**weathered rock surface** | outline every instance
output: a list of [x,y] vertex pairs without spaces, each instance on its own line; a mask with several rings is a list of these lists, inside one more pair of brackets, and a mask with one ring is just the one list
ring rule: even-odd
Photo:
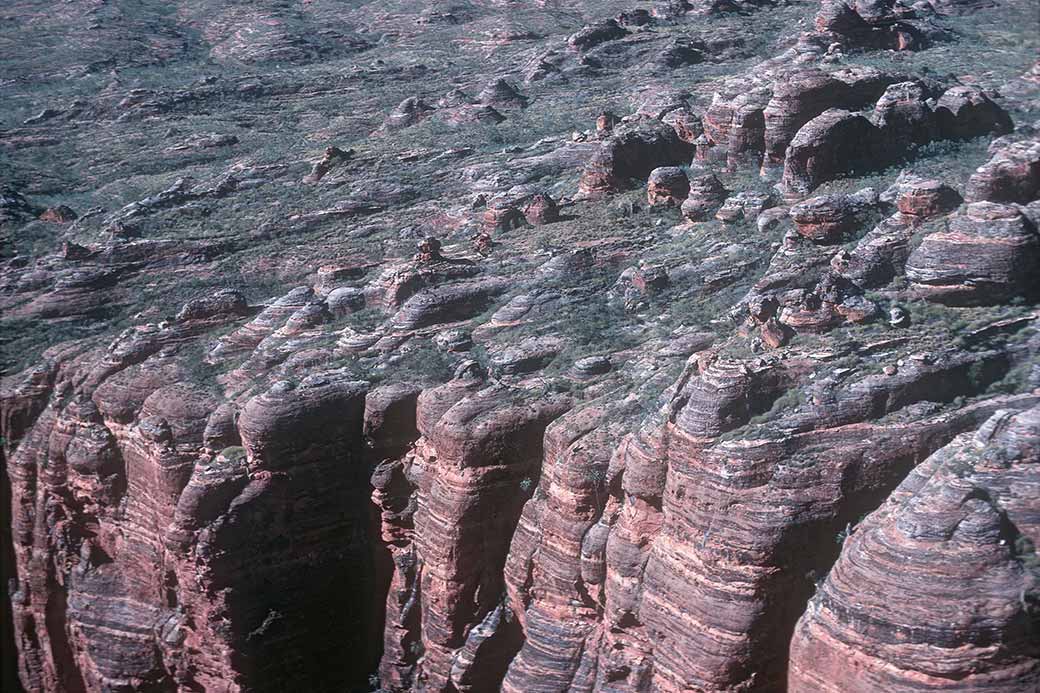
[[405,128],[416,124],[428,116],[433,108],[419,97],[409,97],[403,101],[388,115],[383,127],[388,130]]
[[792,642],[789,689],[800,691],[952,690],[1027,691],[1040,686],[1040,657],[1027,595],[1036,592],[1035,544],[1039,532],[1033,500],[1026,497],[1040,472],[1040,408],[1022,412],[998,411],[974,433],[965,433],[918,465],[882,506],[856,526],[844,542],[841,555],[800,620]]
[[725,85],[725,91],[716,92],[711,105],[704,115],[704,133],[712,146],[721,147],[730,155],[738,155],[745,152],[762,150],[765,145],[765,132],[766,128],[764,112],[770,100],[771,91],[768,87],[758,85],[748,80],[737,80]]
[[915,223],[950,212],[958,206],[962,200],[956,190],[938,180],[926,180],[918,178],[904,180],[900,183],[895,202],[899,212],[908,217]]
[[975,171],[968,182],[966,197],[971,202],[985,201],[1027,204],[1040,197],[1040,142],[1027,139],[999,147],[990,160]]
[[[606,640],[608,659],[600,664],[601,677],[635,687],[647,676],[656,690],[723,689],[745,685],[770,688],[770,671],[783,675],[786,632],[801,610],[791,606],[794,593],[807,600],[812,585],[803,576],[814,569],[812,555],[793,547],[820,546],[831,538],[855,507],[899,479],[918,444],[903,430],[886,430],[883,424],[863,424],[843,433],[841,428],[804,433],[784,441],[785,459],[805,459],[808,466],[784,467],[785,503],[776,504],[780,481],[770,470],[772,442],[710,444],[711,437],[740,426],[759,408],[767,406],[772,388],[782,387],[783,371],[718,363],[693,379],[676,396],[680,409],[669,415],[675,422],[626,446],[623,484],[626,499],[607,540]],[[813,488],[853,477],[856,485],[837,506],[795,483],[803,473],[813,477]],[[826,472],[819,468],[813,439],[830,441],[824,447],[843,446],[842,462]],[[747,506],[764,507],[752,499],[769,496],[775,510],[737,517],[732,509]],[[934,420],[916,424],[920,436],[941,430],[954,422]],[[885,441],[883,456],[859,446],[868,440]],[[924,372],[903,381],[902,389],[923,376]],[[713,550],[711,546],[734,546],[735,552]],[[861,442],[853,443],[844,435],[855,435]],[[780,601],[768,596],[785,594]],[[691,533],[701,541],[689,542]],[[661,469],[660,459],[670,461]]]
[[628,31],[619,25],[615,19],[608,19],[596,24],[586,26],[569,37],[567,41],[569,46],[577,50],[586,50],[605,42],[618,39],[627,35]]
[[914,227],[911,220],[901,215],[893,215],[880,223],[862,237],[851,251],[838,253],[831,259],[831,266],[835,272],[864,290],[886,285],[897,277],[903,275],[907,258],[911,253],[910,243],[914,233]]
[[314,164],[310,172],[304,179],[305,182],[312,183],[316,183],[321,180],[324,176],[336,166],[348,160],[355,153],[352,151],[344,151],[335,146],[331,146],[326,148],[322,158]]
[[609,461],[624,427],[618,425],[617,410],[604,403],[584,408],[561,417],[546,430],[544,460],[538,490],[525,506],[514,535],[505,569],[507,591],[513,604],[523,605],[519,612],[525,636],[523,646],[512,661],[502,684],[502,691],[526,691],[588,689],[595,683],[595,657],[601,613],[605,543],[610,528],[599,520],[605,518],[605,505],[611,503]]
[[485,86],[477,96],[479,102],[486,105],[496,107],[522,107],[527,105],[528,99],[524,96],[511,84],[505,78],[498,78]]
[[770,2],[739,0],[286,3],[191,1],[15,3],[4,5],[0,215],[0,583],[0,688],[50,693],[312,691],[609,693],[882,690],[1031,690],[1036,687],[1033,461],[1039,381],[1037,130],[1040,124],[1033,7],[1023,0]]
[[881,167],[905,154],[907,149],[936,140],[965,139],[989,133],[1003,134],[1011,131],[1012,125],[1009,114],[978,88],[959,86],[949,88],[935,101],[929,99],[928,91],[920,82],[902,82],[889,85],[876,104],[871,119],[859,114],[839,109],[830,109],[806,123],[792,139],[785,156],[781,188],[790,196],[807,194],[818,185],[841,174]]
[[483,311],[490,303],[492,298],[506,289],[508,285],[500,280],[489,279],[458,283],[420,290],[402,303],[400,308],[390,321],[395,329],[408,330],[444,323],[455,322],[471,317]]
[[1010,116],[979,89],[965,86],[955,86],[947,90],[938,100],[935,110],[940,133],[946,138],[969,138],[988,133],[1006,134],[1012,130],[1013,126]]
[[790,214],[797,232],[804,237],[818,243],[827,243],[840,240],[844,234],[852,230],[857,221],[857,217],[861,217],[871,210],[877,200],[877,193],[872,189],[866,189],[851,195],[836,194],[814,197],[799,203],[791,207]]
[[560,218],[559,205],[552,197],[544,193],[536,193],[525,206],[523,211],[526,222],[536,226],[557,222]]
[[[435,690],[446,690],[451,682],[479,674],[476,664],[505,668],[517,646],[483,649],[500,652],[497,663],[481,661],[481,656],[468,661],[455,658],[455,650],[467,644],[467,633],[494,611],[502,591],[502,570],[510,540],[526,498],[525,479],[536,479],[542,456],[542,435],[546,426],[569,407],[565,398],[537,402],[514,400],[506,389],[485,385],[479,378],[466,376],[424,393],[419,397],[417,421],[421,436],[405,462],[408,477],[416,478],[414,528],[410,543],[395,553],[413,552],[418,567],[410,577],[397,569],[391,589],[391,601],[400,590],[414,590],[413,602],[422,610],[417,633],[397,625],[414,642],[421,643],[422,659],[416,653],[387,648],[380,670],[385,680],[411,680],[410,668],[415,667],[415,676]],[[401,609],[388,603],[388,619]],[[396,623],[406,623],[404,615],[396,617]],[[486,628],[493,630],[496,624],[488,622]]]
[[870,3],[850,2],[843,0],[824,0],[815,19],[816,29],[829,39],[836,40],[850,47],[877,48],[900,50],[917,50],[925,47],[942,35],[941,31],[927,20],[936,12],[932,5],[926,4],[912,8],[891,0]]
[[787,146],[801,127],[830,108],[856,109],[877,101],[894,78],[874,70],[859,68],[841,70],[829,73],[816,69],[808,69],[790,74],[775,82],[770,100],[763,112],[765,123],[764,141],[766,154],[773,162],[782,163]]
[[660,167],[654,169],[649,176],[647,186],[647,201],[650,206],[680,206],[689,194],[690,184],[685,172],[680,167]]
[[[364,528],[368,517],[357,502],[365,472],[359,441],[365,386],[333,373],[309,376],[295,387],[283,382],[247,402],[237,423],[209,415],[217,407],[211,396],[184,383],[171,384],[151,377],[156,366],[140,370],[123,360],[119,387],[106,389],[77,373],[75,362],[55,363],[48,386],[68,391],[73,398],[61,411],[27,422],[5,421],[12,483],[20,500],[13,519],[16,530],[15,554],[34,575],[22,582],[14,610],[14,631],[26,652],[41,638],[50,644],[41,657],[21,660],[22,683],[38,690],[61,690],[196,686],[274,690],[306,680],[320,687],[333,681],[362,680],[367,669],[363,657],[330,667],[312,641],[308,625],[319,612],[355,625],[322,646],[364,648],[371,617],[365,604],[336,590],[345,583],[371,590]],[[209,318],[210,311],[186,307],[179,321]],[[28,393],[18,389],[4,391],[5,411]],[[307,515],[293,514],[292,507],[307,505]],[[344,502],[363,512],[342,513]],[[38,508],[50,520],[36,523]],[[28,493],[45,477],[39,493]]]
[[614,134],[604,142],[590,160],[582,175],[579,188],[584,194],[594,195],[619,191],[628,188],[630,180],[646,178],[656,167],[677,166],[686,162],[692,153],[692,147],[678,137],[674,129],[662,123],[651,122]]
[[769,193],[750,191],[741,191],[727,198],[723,205],[716,213],[715,218],[721,221],[729,223],[737,222],[742,220],[755,221],[760,214],[775,203],[773,196]]
[[1035,290],[1035,276],[1040,260],[1040,236],[1032,221],[1015,206],[986,202],[968,204],[964,210],[951,218],[948,229],[935,232],[926,236],[907,260],[907,275],[918,293],[928,299],[941,302],[990,304],[1000,302],[1023,292]]
[[725,201],[727,192],[722,183],[714,174],[706,174],[690,179],[688,196],[681,206],[681,210],[684,217],[691,221],[705,221],[711,217]]
[[781,185],[785,190],[804,195],[812,190],[821,182],[832,179],[841,172],[864,165],[880,153],[884,157],[884,139],[877,127],[864,116],[837,109],[830,109],[810,121],[800,129],[791,142],[786,154]]

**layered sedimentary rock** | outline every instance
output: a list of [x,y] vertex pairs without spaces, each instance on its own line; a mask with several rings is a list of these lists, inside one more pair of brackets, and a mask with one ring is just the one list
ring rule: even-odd
[[521,227],[525,221],[525,215],[509,198],[497,200],[493,200],[488,206],[482,218],[482,228],[489,232],[499,232],[512,230]]
[[647,202],[652,206],[680,206],[689,194],[690,184],[685,172],[680,167],[659,167],[651,171],[647,185]]
[[559,205],[550,195],[543,193],[536,193],[524,207],[524,216],[527,222],[536,226],[557,222],[560,218]]
[[854,48],[882,48],[898,50],[915,50],[926,47],[934,40],[942,36],[942,32],[930,20],[936,11],[931,4],[916,5],[912,8],[892,0],[883,0],[879,2],[850,2],[846,0],[824,0],[815,19],[815,29],[826,38]]
[[887,85],[895,81],[894,77],[866,68],[853,68],[827,73],[817,69],[808,69],[785,76],[774,83],[772,97],[763,112],[765,123],[765,136],[764,141],[766,154],[772,162],[782,163],[787,146],[800,128],[812,119],[831,108],[855,109],[875,102],[884,92]]
[[604,516],[612,513],[605,508],[611,502],[609,461],[624,428],[618,415],[626,411],[602,402],[560,417],[546,430],[544,459],[538,489],[521,514],[505,567],[507,594],[517,610],[524,632],[523,645],[511,663],[502,683],[502,691],[588,690],[594,684],[596,648],[602,609],[605,540],[609,530]]
[[[953,689],[1029,690],[1037,674],[1028,523],[1037,511],[1029,460],[1040,381],[1037,299],[1036,70],[1013,51],[1029,42],[1022,0],[955,22],[943,17],[982,3],[824,0],[815,28],[801,3],[663,0],[645,9],[575,2],[391,3],[217,3],[103,3],[75,0],[56,10],[15,2],[0,23],[0,44],[12,48],[0,145],[13,182],[0,189],[0,344],[5,362],[0,408],[2,556],[11,599],[0,641],[28,691],[390,691],[607,693]],[[960,438],[940,464],[923,459],[1000,411],[972,443]],[[71,64],[21,52],[74,53]]]
[[628,187],[630,179],[646,178],[653,169],[664,166],[677,166],[687,162],[692,152],[692,146],[680,139],[673,128],[660,122],[649,122],[623,132],[617,132],[604,142],[585,168],[580,183],[580,191],[594,195],[622,190]]
[[620,25],[613,19],[608,19],[596,24],[588,25],[571,35],[567,41],[568,45],[575,50],[584,51],[605,42],[618,39],[627,35],[628,31]]
[[873,111],[874,121],[890,140],[889,147],[895,149],[904,149],[911,146],[924,144],[938,138],[941,132],[939,120],[928,101],[932,96],[931,89],[919,81],[908,81],[891,84],[876,102]]
[[880,223],[862,237],[851,251],[837,253],[831,261],[831,267],[838,274],[863,289],[872,288],[885,285],[903,274],[906,261],[911,252],[910,243],[915,229],[910,221],[901,215],[893,215]]
[[969,201],[1011,202],[1025,204],[1040,197],[1040,143],[1032,138],[997,147],[990,160],[974,172],[968,182],[966,196]]
[[1035,288],[1035,274],[1040,262],[1040,236],[1032,221],[1015,206],[986,202],[968,204],[962,212],[951,217],[948,228],[927,235],[909,257],[907,264],[907,276],[921,295],[931,300],[956,304],[993,304]]
[[[624,450],[624,504],[606,542],[606,623],[598,683],[605,688],[671,690],[771,689],[778,687],[786,664],[786,638],[812,588],[811,576],[831,560],[825,548],[839,529],[886,493],[930,446],[976,421],[982,412],[967,416],[927,418],[903,426],[866,423],[843,427],[882,401],[876,395],[888,390],[888,406],[904,406],[925,395],[929,379],[961,372],[967,363],[926,366],[920,370],[813,395],[814,405],[800,417],[803,432],[777,440],[764,439],[713,443],[713,436],[738,426],[767,403],[786,376],[774,367],[742,368],[734,364],[716,364],[676,392],[675,405],[662,429],[632,441]],[[862,414],[827,412],[836,400],[851,401],[870,391],[876,393]],[[843,488],[841,495],[825,490],[833,485]]]
[[397,310],[409,299],[423,289],[430,288],[455,281],[469,279],[479,274],[480,270],[471,260],[447,258],[440,254],[440,243],[434,239],[436,245],[428,245],[412,259],[387,268],[371,283],[364,290],[367,305],[376,306],[389,313]]
[[879,315],[878,306],[863,296],[861,288],[839,275],[827,273],[810,289],[790,291],[781,297],[778,321],[798,332],[827,332],[844,323],[862,323],[871,321]]
[[977,88],[961,86],[950,87],[936,100],[930,98],[929,89],[919,82],[899,82],[887,86],[870,117],[837,108],[829,109],[806,123],[792,138],[785,154],[781,189],[789,196],[805,195],[821,183],[840,175],[878,168],[902,156],[913,147],[937,140],[964,139],[989,133],[1004,134],[1013,128],[1007,112]]
[[[364,482],[367,473],[360,443],[365,386],[334,372],[310,376],[294,386],[284,382],[247,401],[236,424],[235,410],[185,380],[183,365],[159,352],[186,339],[201,324],[240,319],[241,299],[230,293],[189,304],[178,314],[179,327],[128,333],[107,352],[54,353],[39,377],[6,384],[4,433],[12,487],[16,497],[14,553],[20,567],[13,612],[23,686],[44,691],[131,689],[279,690],[305,680],[315,687],[365,680],[366,655],[329,667],[330,649],[350,647],[366,653],[372,617],[367,603],[338,589],[371,590]],[[352,627],[316,641],[311,628],[315,619],[330,618]],[[63,404],[44,413],[38,403],[56,390],[67,394]]]
[[499,78],[488,83],[480,92],[477,97],[479,102],[486,105],[496,107],[522,107],[527,105],[528,99],[524,96],[511,84],[503,78]]
[[901,175],[895,184],[880,196],[881,201],[895,204],[897,212],[883,220],[863,236],[851,250],[838,252],[831,260],[831,267],[838,274],[862,289],[883,286],[904,273],[906,261],[911,252],[911,240],[922,224],[941,217],[955,210],[961,202],[960,195],[952,188],[934,179],[925,179],[912,175]]
[[864,216],[876,204],[877,194],[873,189],[866,189],[853,195],[836,194],[814,197],[803,201],[791,207],[790,214],[797,232],[802,236],[818,243],[828,243],[838,240],[855,226],[858,217]]
[[936,104],[935,111],[939,130],[943,137],[953,139],[976,137],[988,133],[1007,134],[1013,129],[1013,123],[1008,113],[977,88],[966,86],[954,86],[943,93]]
[[[242,659],[234,662],[243,689],[276,690],[303,680],[318,688],[364,677],[364,658],[329,666],[340,647],[356,647],[366,652],[370,613],[367,605],[341,589],[344,584],[351,590],[371,590],[363,480],[367,475],[359,433],[364,409],[365,384],[351,381],[338,372],[311,375],[295,386],[281,381],[244,405],[238,426],[246,456],[248,481],[239,494],[225,501],[227,510],[199,503],[196,513],[220,514],[207,524],[205,515],[194,520],[202,524],[187,565],[176,574],[181,584],[190,585],[191,570],[212,577],[204,583],[208,594],[219,595],[209,606],[208,622],[218,629],[218,618],[235,623],[228,640],[228,649],[241,653]],[[351,624],[351,628],[316,645],[311,627],[316,618]],[[296,662],[297,671],[285,667],[286,659]],[[264,556],[264,563],[257,565],[257,556]]]
[[691,221],[707,221],[725,201],[728,192],[715,175],[709,173],[695,177],[689,181],[688,197],[682,202],[681,211],[684,217]]
[[900,185],[896,198],[896,206],[899,212],[909,218],[912,223],[918,222],[948,213],[957,207],[962,200],[956,190],[938,180],[928,180],[917,178],[904,180]]
[[466,319],[482,312],[488,305],[494,296],[503,292],[508,287],[504,281],[493,279],[462,282],[420,290],[405,301],[391,319],[391,323],[394,329],[408,330]]
[[427,117],[435,109],[418,97],[409,97],[400,103],[388,116],[382,127],[386,130],[394,130],[409,127],[418,123]]
[[769,193],[750,191],[743,191],[730,196],[716,213],[715,218],[723,222],[732,223],[742,220],[755,221],[760,214],[775,203],[774,197]]
[[831,179],[843,171],[863,165],[884,150],[885,143],[877,127],[864,116],[837,109],[831,109],[811,120],[798,131],[787,150],[783,172],[782,186],[786,190],[803,194],[808,193],[821,182]]
[[724,89],[715,94],[711,105],[704,115],[704,134],[713,146],[722,147],[727,154],[734,156],[746,152],[762,151],[765,145],[766,122],[764,113],[772,94],[768,86],[758,84],[748,79],[738,79],[724,85]]
[[[570,406],[565,398],[536,401],[515,400],[505,389],[487,385],[475,371],[464,371],[452,383],[424,392],[418,399],[417,426],[421,436],[397,473],[388,468],[384,474],[402,474],[410,483],[415,510],[412,524],[394,550],[396,566],[387,607],[387,646],[380,669],[384,681],[397,682],[403,688],[418,680],[431,690],[445,690],[488,669],[503,673],[519,644],[516,634],[500,636],[508,642],[482,648],[467,638],[495,639],[494,630],[509,628],[509,619],[491,617],[503,593],[502,571],[512,534],[541,465],[544,428]],[[397,520],[388,519],[389,499],[387,482],[379,481],[377,502],[383,509],[384,535]],[[395,632],[403,646],[388,640]],[[409,618],[417,618],[418,625],[409,627]],[[483,622],[483,629],[470,631]]]
[[793,691],[962,690],[1025,692],[1040,687],[1040,654],[1029,595],[1038,590],[1034,546],[1040,536],[1032,490],[1040,480],[1040,407],[1023,412],[998,411],[974,433],[965,433],[921,463],[877,510],[856,526],[844,542],[841,555],[799,621],[792,643],[788,688]]
[[786,149],[797,132],[809,121],[830,109],[858,110],[876,102],[889,84],[898,81],[898,77],[865,67],[851,67],[828,72],[818,67],[799,67],[771,68],[762,75],[753,75],[727,80],[715,94],[703,118],[706,142],[720,157],[722,152],[732,160],[743,153],[764,153],[765,164],[783,164]]

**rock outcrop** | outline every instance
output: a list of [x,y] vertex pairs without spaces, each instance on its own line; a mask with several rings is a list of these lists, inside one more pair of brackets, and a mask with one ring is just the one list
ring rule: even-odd
[[650,172],[647,185],[647,203],[652,206],[680,206],[687,197],[690,190],[690,183],[684,171],[678,167],[659,167]]
[[538,226],[555,222],[560,219],[559,205],[550,195],[543,193],[536,193],[525,205],[523,211],[526,221],[532,225]]
[[935,101],[929,98],[928,90],[920,82],[901,82],[889,85],[876,104],[871,117],[839,109],[829,109],[806,123],[792,139],[785,155],[781,189],[789,196],[804,196],[821,183],[843,174],[879,168],[905,155],[908,149],[936,140],[965,139],[989,133],[1004,134],[1013,129],[1009,114],[978,88],[957,86],[949,88]]
[[499,78],[487,84],[477,96],[479,102],[488,106],[503,108],[527,106],[528,99],[524,96],[511,84],[505,78]]
[[[335,372],[311,375],[295,386],[283,381],[249,400],[238,419],[204,390],[174,380],[145,354],[121,360],[118,367],[85,378],[89,360],[56,360],[42,390],[5,389],[4,411],[20,402],[29,407],[56,387],[70,394],[68,405],[35,419],[5,419],[4,428],[12,487],[19,500],[13,518],[15,555],[23,569],[14,606],[14,631],[24,653],[45,642],[39,656],[20,660],[22,684],[42,691],[95,690],[135,687],[277,690],[306,680],[319,687],[335,682],[365,680],[365,655],[328,666],[329,650],[347,647],[366,653],[373,615],[356,594],[372,589],[363,480],[366,474],[359,437],[366,387]],[[309,624],[322,617],[353,624],[339,634],[315,640]],[[179,320],[188,324],[216,314],[195,305],[186,307]],[[216,298],[215,304],[235,311],[236,300]],[[309,511],[302,515],[292,510],[303,504]]]
[[1005,134],[1011,132],[1013,124],[1008,113],[977,88],[966,86],[955,86],[944,92],[937,102],[935,110],[939,131],[944,139],[961,139],[975,137],[988,133]]
[[673,128],[659,122],[650,122],[621,131],[617,129],[599,148],[583,171],[580,183],[580,190],[587,195],[598,195],[623,190],[629,187],[631,179],[646,179],[655,168],[680,165],[687,162],[692,152],[691,145],[681,140]]
[[865,68],[850,68],[829,73],[816,69],[808,69],[796,72],[776,81],[772,90],[772,97],[763,110],[765,123],[764,142],[766,155],[771,162],[782,163],[786,149],[797,132],[813,118],[832,108],[857,109],[877,101],[896,78],[877,71]]
[[910,219],[911,223],[916,223],[945,214],[955,209],[962,201],[961,197],[956,190],[938,180],[913,178],[901,181],[895,200],[898,211]]
[[417,124],[428,116],[434,109],[419,97],[409,97],[403,101],[391,111],[383,125],[384,130],[395,130],[405,128]]
[[1035,289],[1035,274],[1040,264],[1040,236],[1032,221],[1015,206],[986,202],[968,204],[964,210],[951,218],[948,228],[927,235],[908,258],[906,272],[916,291],[928,300],[956,304],[994,304]]
[[989,161],[977,169],[972,175],[968,182],[966,197],[970,202],[984,201],[1026,204],[1040,197],[1040,141],[1026,139],[998,147]]
[[836,253],[830,263],[835,272],[862,289],[868,289],[886,285],[896,278],[904,274],[906,260],[911,253],[910,243],[915,230],[910,221],[901,215],[893,215],[880,223],[862,237],[851,251]]
[[684,217],[691,221],[706,221],[721,207],[727,196],[727,192],[723,185],[714,174],[706,174],[690,179],[688,196],[681,206],[681,211]]
[[523,645],[510,664],[501,686],[503,691],[519,691],[587,689],[594,686],[605,571],[604,553],[609,527],[604,520],[617,510],[607,510],[606,505],[616,503],[611,494],[610,458],[621,436],[617,408],[602,402],[562,416],[546,430],[544,460],[537,492],[524,508],[515,533],[505,567],[506,587],[511,603],[518,605],[524,636]]
[[568,45],[572,48],[579,51],[586,51],[602,43],[622,38],[630,33],[613,19],[608,19],[596,24],[588,25],[571,35],[567,40]]
[[1036,15],[1024,0],[818,0],[656,0],[650,3],[504,2],[69,2],[4,5],[0,209],[0,689],[49,693],[356,691],[448,693],[735,693],[983,690],[1021,692],[1038,688],[1037,449],[1040,399],[1039,64],[1029,55]]
[[815,19],[816,30],[826,39],[836,41],[851,48],[865,48],[899,50],[916,50],[926,47],[944,34],[928,20],[936,13],[933,4],[921,4],[912,8],[894,0],[866,3],[843,0],[824,0]]
[[715,214],[715,218],[723,222],[734,223],[742,220],[755,221],[761,213],[776,203],[773,196],[769,193],[750,191],[741,191],[727,198],[722,206]]
[[768,86],[759,85],[749,80],[741,79],[724,85],[725,91],[718,92],[714,95],[712,103],[704,115],[704,134],[713,147],[721,147],[729,156],[736,156],[746,152],[755,152],[762,151],[765,145],[765,136],[766,126],[764,113],[772,94]]
[[[506,389],[487,385],[467,371],[458,379],[422,394],[418,399],[417,426],[421,436],[397,473],[388,467],[381,478],[402,473],[411,486],[411,498],[407,502],[380,479],[376,499],[383,512],[384,536],[403,537],[395,542],[395,569],[387,608],[388,638],[397,633],[395,642],[388,641],[380,671],[384,681],[399,681],[403,689],[420,679],[433,690],[447,690],[454,682],[471,681],[483,670],[494,679],[493,671],[503,672],[519,645],[516,635],[501,634],[507,643],[484,647],[472,639],[494,640],[499,629],[508,629],[509,621],[496,612],[503,585],[502,572],[513,531],[541,465],[544,428],[570,406],[565,398],[538,401],[515,400]],[[401,503],[414,504],[411,526],[398,531]],[[455,656],[460,647],[467,654]]]
[[852,230],[859,219],[871,211],[877,203],[877,192],[869,188],[851,195],[835,194],[815,197],[802,201],[791,207],[790,214],[796,230],[801,236],[818,243],[831,243],[842,239],[843,235]]
[[822,182],[833,178],[841,172],[865,166],[875,157],[887,158],[884,137],[875,125],[862,115],[838,109],[830,109],[810,121],[797,132],[786,152],[781,185],[783,189],[796,195],[809,193]]
[[976,433],[965,433],[921,463],[878,510],[848,530],[840,556],[799,621],[792,643],[788,689],[800,691],[954,690],[1029,691],[1040,685],[1040,658],[1030,595],[1036,593],[1038,576],[1033,548],[1040,534],[1032,499],[1026,496],[1040,473],[1040,408],[1023,412],[997,411]]

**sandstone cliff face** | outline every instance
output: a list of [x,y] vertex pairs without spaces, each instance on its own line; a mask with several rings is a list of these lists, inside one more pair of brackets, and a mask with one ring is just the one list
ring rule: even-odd
[[618,481],[616,464],[611,471],[611,458],[621,438],[625,409],[602,403],[571,412],[552,424],[545,436],[546,443],[541,479],[533,498],[525,506],[513,539],[505,569],[507,596],[516,609],[524,634],[523,645],[510,664],[502,683],[503,691],[591,690],[596,682],[597,656],[602,630],[606,543],[610,518],[617,510],[617,500],[610,488]]
[[[515,401],[502,388],[488,387],[478,378],[467,376],[422,394],[417,403],[417,428],[421,435],[404,461],[393,463],[412,487],[408,505],[414,504],[413,527],[394,543],[395,572],[388,604],[388,634],[400,632],[401,641],[385,651],[381,671],[386,679],[433,690],[480,689],[480,681],[498,681],[519,642],[509,625],[514,615],[501,609],[503,564],[523,504],[541,465],[543,433],[546,425],[568,408],[565,399],[536,402]],[[382,509],[385,536],[401,525],[386,490],[378,489],[376,499]],[[419,609],[413,630],[408,630],[409,609]],[[402,607],[401,592],[410,594]]]
[[1033,500],[1025,498],[1035,486],[1040,456],[1040,408],[1019,412],[999,410],[975,433],[965,433],[918,465],[882,506],[857,525],[845,541],[841,555],[800,620],[792,643],[789,688],[801,691],[946,690],[1025,691],[1039,686],[1035,604],[1029,595],[1035,594],[1038,575],[1034,547],[1038,531]]
[[1035,46],[1022,3],[864,1],[585,3],[258,3],[230,9],[206,0],[150,2],[72,4],[50,12],[16,1],[0,24],[0,44],[15,46],[0,142],[14,174],[0,189],[0,304],[3,557],[10,598],[3,644],[23,689],[34,691],[318,691],[576,693],[985,690],[1023,692],[1039,686],[1036,470],[1040,422],[1038,68],[1008,46]]
[[[684,426],[684,410],[675,413],[675,422],[643,444],[629,444],[623,480],[625,502],[606,543],[606,648],[601,651],[601,684],[606,690],[773,689],[784,671],[787,638],[812,585],[805,576],[824,569],[833,556],[821,549],[841,526],[883,496],[913,461],[922,457],[933,443],[975,420],[930,419],[888,430],[882,425],[848,424],[792,435],[784,439],[712,444],[709,431]],[[753,371],[746,375],[726,374],[736,387],[765,377],[765,388],[772,375]],[[716,400],[708,408],[727,418],[729,408]],[[691,394],[689,407],[708,404]],[[642,469],[665,466],[648,478]],[[702,377],[714,379],[722,375],[712,368]],[[731,418],[728,427],[738,424],[742,418]],[[842,450],[840,458],[827,451]]]
[[[247,400],[239,413],[216,407],[217,399],[152,360],[125,369],[88,367],[98,355],[55,352],[36,380],[13,381],[4,393],[5,412],[39,411],[34,422],[7,419],[4,428],[15,505],[12,526],[20,580],[12,601],[22,683],[31,690],[128,690],[202,687],[209,690],[280,690],[303,681],[320,688],[365,679],[365,656],[346,661],[334,654],[347,647],[365,653],[371,635],[369,605],[353,595],[373,589],[365,489],[367,472],[360,434],[366,387],[335,372],[312,375],[295,384],[283,380]],[[329,624],[330,633],[318,643],[310,633],[315,620]],[[40,401],[62,392],[40,411]],[[352,627],[336,631],[333,623]]]
[[[786,435],[720,440],[721,435],[743,427],[812,366],[811,362],[726,363],[711,357],[691,364],[659,415],[634,437],[613,423],[624,409],[595,403],[562,416],[546,430],[541,482],[520,516],[504,566],[507,606],[516,622],[510,624],[502,606],[484,606],[485,619],[469,617],[470,637],[455,640],[451,681],[458,690],[480,690],[474,672],[502,671],[501,690],[774,690],[783,685],[788,638],[818,579],[838,554],[833,537],[885,497],[917,462],[962,430],[975,428],[1001,404],[1021,409],[1036,402],[1036,396],[1003,399],[950,414],[924,415],[923,401],[949,398],[970,388],[965,361],[930,358],[894,376],[844,383],[821,381],[806,409],[798,407],[772,426]],[[410,588],[392,593],[389,614],[407,593],[409,604],[433,598],[418,620],[443,617],[433,611],[471,603],[471,599],[442,601],[436,581],[417,580]],[[420,660],[404,658],[418,679],[384,676],[404,689],[414,686],[451,690],[432,668],[443,655],[426,645]],[[420,547],[424,531],[443,540],[445,528],[416,523],[414,542]],[[419,444],[411,469],[434,454]],[[413,619],[412,643],[428,636]],[[890,424],[865,422],[900,412]],[[423,570],[439,559],[427,549]],[[403,562],[399,569],[406,577],[413,563]],[[448,531],[446,544],[454,546],[455,531]]]

